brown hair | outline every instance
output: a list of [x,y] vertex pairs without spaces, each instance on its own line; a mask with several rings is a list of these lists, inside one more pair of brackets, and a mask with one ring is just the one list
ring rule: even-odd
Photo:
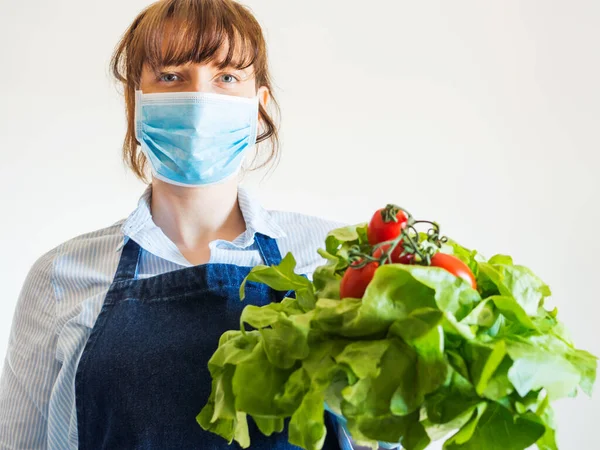
[[[134,132],[135,90],[139,88],[142,69],[145,62],[155,71],[161,66],[182,65],[190,62],[197,63],[213,62],[220,70],[230,66],[243,69],[253,64],[256,88],[264,85],[269,89],[275,114],[280,117],[280,108],[273,94],[271,78],[268,67],[266,46],[261,27],[248,7],[231,0],[159,0],[142,10],[123,35],[112,56],[110,64],[112,75],[122,84],[126,108],[127,130],[123,145],[123,160],[139,179],[147,184],[146,169],[147,159],[140,150]],[[270,140],[272,149],[265,161],[256,168],[263,167],[278,157],[280,144],[278,129],[273,119],[259,102],[259,120],[263,127],[257,138],[257,149],[260,142]],[[226,42],[228,46],[226,57],[220,61],[215,61],[217,52]],[[169,33],[165,41],[164,29],[168,21],[178,33]],[[163,53],[164,44],[167,50]]]

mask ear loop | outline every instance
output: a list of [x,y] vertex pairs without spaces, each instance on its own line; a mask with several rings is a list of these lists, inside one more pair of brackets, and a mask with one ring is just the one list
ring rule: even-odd
[[[255,107],[251,113],[253,117],[251,117],[251,123],[254,122],[254,129],[253,133],[254,137],[252,144],[250,144],[254,153],[253,158],[253,162],[258,158],[258,147],[256,143],[259,131],[260,119],[259,121],[260,105],[260,101],[257,93],[255,96],[251,97],[255,102]],[[241,172],[242,176],[246,174],[249,170],[252,165],[252,163],[248,163],[249,156],[250,151],[246,154],[242,163]]]
[[141,146],[141,140],[140,136],[141,134],[138,129],[139,125],[141,122],[141,108],[142,90],[135,90],[134,119],[134,133],[137,141]]
[[[134,119],[134,133],[137,141],[140,146],[141,151],[145,156],[147,161],[150,162],[150,157],[144,147],[142,137],[142,129],[141,131],[142,123],[142,104],[143,90],[135,90]],[[154,170],[152,164],[149,164],[151,173],[154,177],[158,177],[158,174]]]

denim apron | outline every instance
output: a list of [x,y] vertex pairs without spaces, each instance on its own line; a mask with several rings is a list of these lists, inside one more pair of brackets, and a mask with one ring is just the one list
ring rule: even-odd
[[[248,283],[245,301],[239,301],[239,286],[252,267],[213,263],[188,267],[142,279],[135,279],[141,247],[129,238],[123,249],[116,273],[77,367],[75,386],[79,449],[139,449],[150,450],[225,449],[240,448],[235,441],[230,447],[225,439],[202,429],[196,421],[196,417],[208,399],[211,389],[211,378],[206,364],[217,348],[219,338],[226,330],[239,329],[239,318],[242,310],[247,304],[262,305],[281,300],[285,295],[259,283]],[[288,443],[287,430],[265,437],[249,417],[251,448],[281,450],[299,448]],[[255,241],[265,265],[278,265],[282,259],[275,240],[256,232]],[[326,412],[327,437],[323,449],[339,450],[336,434],[338,426]]]

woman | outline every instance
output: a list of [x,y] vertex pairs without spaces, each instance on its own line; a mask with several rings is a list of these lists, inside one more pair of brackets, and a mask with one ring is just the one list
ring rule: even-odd
[[[263,35],[260,26],[247,8],[231,0],[160,0],[138,14],[113,54],[112,71],[124,88],[128,126],[123,157],[136,175],[145,182],[147,167],[151,169],[151,180],[130,217],[100,230],[75,237],[42,255],[30,270],[18,300],[0,390],[0,448],[93,449],[228,449],[227,441],[200,428],[195,418],[209,397],[211,381],[206,365],[224,331],[238,327],[241,309],[248,303],[260,305],[281,299],[282,294],[254,284],[245,302],[240,302],[237,288],[252,266],[277,264],[285,253],[292,250],[298,261],[297,272],[309,275],[321,261],[316,251],[328,230],[339,225],[299,214],[266,211],[238,184],[243,160],[254,156],[256,143],[271,139],[274,157],[277,150],[277,130],[266,109],[273,100]],[[264,437],[250,420],[252,448],[288,449],[287,432]],[[332,449],[347,445],[330,416],[325,417],[329,433],[323,448]]]

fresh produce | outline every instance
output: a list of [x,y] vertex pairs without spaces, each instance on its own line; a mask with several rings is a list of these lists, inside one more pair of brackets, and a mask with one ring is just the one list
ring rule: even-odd
[[402,230],[408,224],[408,216],[403,210],[394,205],[389,205],[375,212],[370,222],[367,230],[369,243],[372,245],[382,242],[394,239],[399,236]]
[[[379,259],[387,255],[389,257],[383,260],[384,263],[389,262],[393,263],[410,264],[415,256],[410,254],[405,253],[404,248],[401,244],[397,245],[391,252],[392,244],[383,244],[374,250],[373,257]],[[392,261],[388,261],[389,258]]]
[[370,262],[363,264],[359,261],[350,265],[350,266],[345,272],[340,285],[340,297],[343,298],[351,297],[356,298],[362,298],[367,286],[373,278],[375,271],[379,265],[377,262]]
[[[440,235],[437,223],[416,220],[400,207],[393,216],[406,218],[399,230],[382,232],[380,227],[391,224],[376,217],[367,224],[331,230],[320,253],[328,262],[317,269],[312,280],[295,273],[295,259],[288,253],[279,266],[254,268],[239,290],[243,299],[246,284],[260,282],[282,291],[295,290],[295,296],[263,307],[246,305],[240,319],[240,330],[226,331],[208,364],[213,380],[211,397],[196,418],[200,426],[246,448],[250,445],[247,422],[250,415],[264,435],[282,431],[288,417],[289,442],[309,450],[321,448],[325,439],[324,410],[330,411],[340,419],[355,442],[376,449],[379,443],[388,447],[397,444],[408,450],[423,450],[433,441],[443,439],[446,450],[523,450],[535,444],[542,450],[556,449],[552,403],[559,398],[573,396],[580,390],[591,396],[598,358],[574,346],[555,311],[544,307],[551,289],[531,271],[504,254],[487,258]],[[394,258],[408,257],[409,264],[397,263]],[[430,228],[425,234],[415,229],[425,224]]]
[[438,252],[431,257],[431,265],[434,267],[439,267],[444,269],[456,276],[465,280],[475,289],[477,288],[475,277],[467,265],[458,258],[454,256]]

